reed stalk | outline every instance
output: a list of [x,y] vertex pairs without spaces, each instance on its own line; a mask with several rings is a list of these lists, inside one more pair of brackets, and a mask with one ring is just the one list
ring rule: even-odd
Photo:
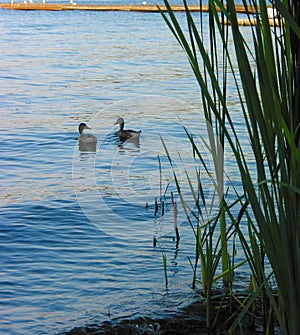
[[168,280],[167,265],[167,258],[166,253],[162,251],[163,263],[164,273],[165,283],[166,289],[168,286]]
[[[300,6],[297,0],[274,0],[270,2],[283,18],[278,27],[271,28],[267,12],[267,1],[243,0],[249,20],[251,17],[250,6],[256,8],[256,24],[248,28],[252,35],[252,45],[246,44],[239,25],[234,0],[221,1],[217,0],[209,0],[209,47],[206,42],[202,12],[197,24],[184,1],[186,11],[187,33],[182,29],[167,0],[164,0],[168,13],[161,13],[167,25],[185,52],[200,88],[204,115],[207,121],[210,147],[214,160],[220,209],[213,226],[218,221],[220,225],[220,235],[213,247],[209,242],[216,229],[211,229],[203,235],[204,227],[194,230],[197,242],[197,257],[201,257],[201,263],[206,273],[207,296],[210,296],[210,286],[213,282],[211,274],[215,274],[216,259],[222,258],[222,276],[225,283],[230,281],[231,272],[234,267],[228,256],[227,242],[230,235],[229,220],[237,233],[257,289],[247,301],[240,316],[232,323],[231,332],[241,324],[242,317],[259,296],[263,304],[265,333],[272,332],[272,316],[274,312],[283,334],[296,335],[300,334],[300,321],[298,304],[300,300],[300,114]],[[235,218],[231,204],[226,203],[223,186],[224,160],[224,146],[232,152],[243,187],[242,194],[237,194],[240,210]],[[234,84],[239,97],[239,104],[250,145],[250,151],[255,160],[255,169],[248,161],[248,150],[240,140],[233,116],[233,112],[227,102],[227,86],[230,80]],[[194,197],[197,213],[186,206],[185,209],[188,220],[201,216],[201,190],[195,190],[191,182],[190,187]],[[265,261],[269,262],[276,282],[276,296],[269,282],[265,267]],[[246,236],[240,228],[240,221],[249,227]],[[232,38],[235,52],[230,43],[229,34]],[[198,147],[192,143],[194,153]],[[178,190],[181,185],[176,181]],[[230,21],[230,28],[225,23]],[[201,162],[202,155],[198,154]]]

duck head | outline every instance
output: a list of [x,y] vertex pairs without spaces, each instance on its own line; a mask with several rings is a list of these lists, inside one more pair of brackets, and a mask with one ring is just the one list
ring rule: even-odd
[[84,123],[80,123],[78,129],[80,134],[82,134],[83,130],[86,129],[92,129],[89,127]]
[[124,119],[121,117],[120,116],[114,124],[115,125],[119,124],[120,125],[124,124]]

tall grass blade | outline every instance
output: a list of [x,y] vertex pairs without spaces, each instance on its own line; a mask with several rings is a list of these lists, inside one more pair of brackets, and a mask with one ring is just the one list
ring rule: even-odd
[[[201,246],[203,252],[207,285],[208,306],[210,302],[210,286],[213,281],[211,275],[216,273],[217,260],[222,258],[222,269],[224,274],[234,268],[228,257],[227,240],[229,232],[226,221],[227,216],[235,226],[247,260],[256,282],[257,292],[264,304],[266,333],[271,329],[272,310],[276,314],[282,333],[295,335],[300,333],[300,321],[298,309],[300,298],[300,120],[299,106],[300,102],[300,9],[298,1],[290,0],[272,2],[284,20],[278,28],[270,28],[266,1],[243,0],[246,10],[252,5],[256,10],[257,24],[250,28],[253,46],[246,44],[239,25],[234,0],[228,0],[225,7],[222,1],[209,0],[209,47],[204,43],[203,20],[200,21],[200,33],[185,0],[187,28],[186,36],[177,20],[167,0],[164,0],[169,14],[162,13],[164,20],[185,52],[200,88],[204,114],[208,125],[209,146],[214,158],[220,207],[218,217],[220,224],[220,235],[215,246],[211,243],[214,230],[201,236]],[[240,202],[241,208],[238,221],[245,220],[248,226],[248,236],[241,230],[224,198],[224,157],[222,153],[226,144],[234,156],[243,187],[243,194],[237,197],[246,201]],[[228,71],[238,93],[240,108],[251,147],[251,152],[255,160],[255,174],[247,158],[248,153],[240,141],[227,100]],[[274,299],[274,293],[268,283],[264,267],[265,259],[269,262],[275,277],[278,292],[278,299]],[[228,29],[225,25],[225,17],[230,23],[230,33],[233,39],[235,53],[234,57],[230,54]],[[189,181],[193,197],[198,203],[202,193],[197,191]],[[200,157],[195,144],[191,141],[194,152]],[[177,188],[180,189],[179,181],[175,179]],[[237,320],[233,325],[238,326],[241,320]],[[206,322],[210,322],[209,309]],[[238,68],[234,66],[235,58]],[[224,276],[225,282],[230,280]],[[251,14],[247,12],[249,19]],[[186,206],[187,215],[189,210]],[[221,10],[221,21],[219,16]]]

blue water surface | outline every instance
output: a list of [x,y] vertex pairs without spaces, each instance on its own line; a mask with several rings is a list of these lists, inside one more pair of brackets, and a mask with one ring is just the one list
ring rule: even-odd
[[[195,136],[205,136],[205,125],[202,118],[199,90],[184,54],[167,28],[160,15],[155,13],[65,11],[67,12],[19,11],[0,10],[0,33],[1,64],[0,71],[0,116],[1,120],[0,161],[1,176],[0,199],[0,332],[4,334],[56,334],[90,322],[96,323],[114,318],[167,313],[193,301],[196,293],[191,289],[192,273],[187,257],[194,257],[194,237],[180,204],[174,182],[174,175],[161,140],[163,138],[173,159],[173,166],[181,182],[187,202],[192,199],[184,170],[194,169],[191,147],[182,125],[186,126]],[[125,117],[127,127],[142,130],[140,142],[120,144],[115,135],[116,128],[113,124],[118,116]],[[87,122],[98,140],[96,152],[81,152],[78,148],[78,126],[79,122]],[[179,247],[174,240],[174,217],[171,202],[171,191],[179,206],[178,221],[181,237]],[[166,252],[168,260],[169,290],[165,290],[162,251]],[[155,198],[159,202],[162,195],[165,203],[165,216],[155,215]],[[209,177],[202,176],[207,186],[206,196],[213,201],[213,188]],[[158,245],[153,248],[153,236],[157,237]],[[184,15],[179,13],[179,19],[183,21]]]

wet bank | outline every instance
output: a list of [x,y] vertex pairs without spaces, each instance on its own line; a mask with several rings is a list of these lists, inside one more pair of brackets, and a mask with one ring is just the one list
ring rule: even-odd
[[[140,335],[193,335],[216,334],[221,335],[230,334],[243,335],[264,334],[262,313],[259,302],[244,316],[239,325],[233,332],[228,332],[235,318],[241,312],[242,306],[237,302],[230,302],[222,297],[215,300],[210,309],[211,315],[211,326],[209,329],[206,324],[206,301],[201,299],[175,312],[163,317],[145,317],[141,316],[134,318],[113,319],[106,321],[91,323],[87,325],[76,327],[59,335]],[[274,334],[281,334],[278,326],[274,323]],[[245,297],[244,293],[240,298]]]

